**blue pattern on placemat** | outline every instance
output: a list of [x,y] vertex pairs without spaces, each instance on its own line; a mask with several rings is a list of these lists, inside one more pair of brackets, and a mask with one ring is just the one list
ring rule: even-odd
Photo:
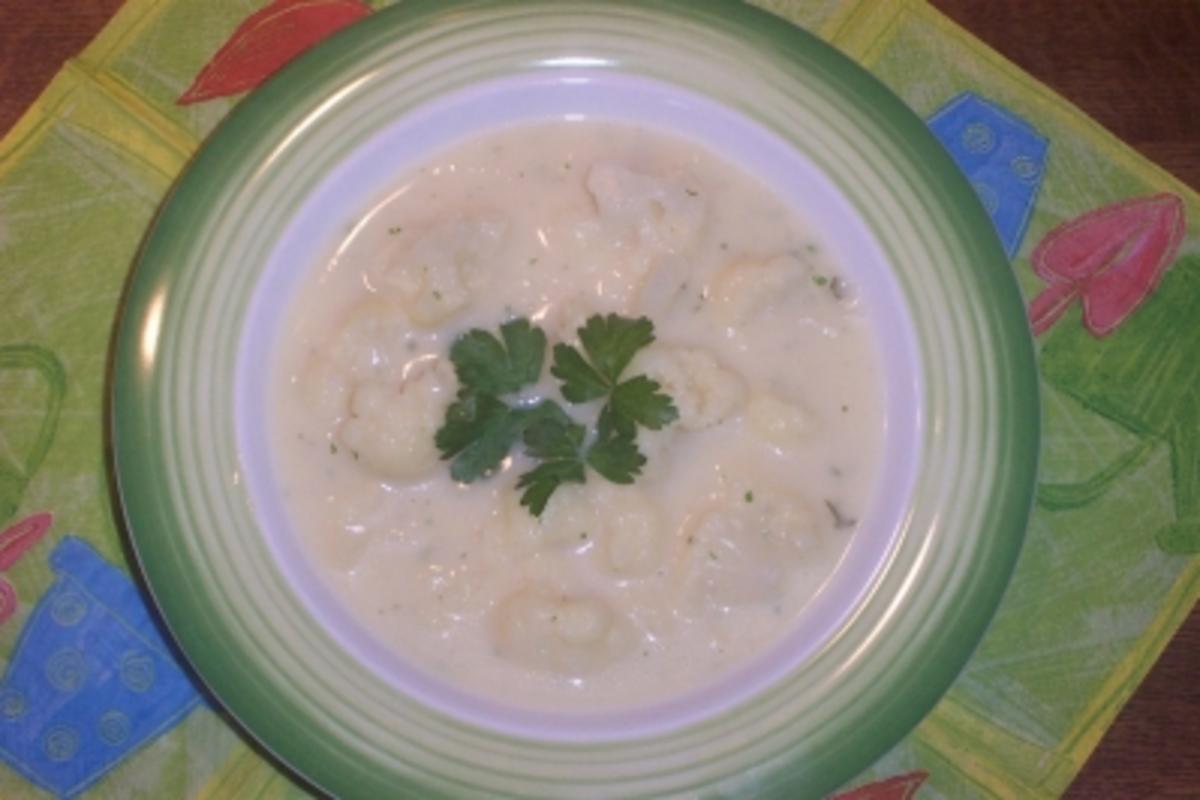
[[958,165],[967,176],[992,220],[1010,259],[1014,258],[1019,250],[1035,205],[1045,168],[1048,142],[1032,125],[1014,113],[971,92],[966,92],[953,99],[929,118],[928,126],[942,142]]
[[18,639],[0,687],[0,756],[30,781],[67,798],[84,790],[133,750],[177,724],[201,699],[160,635],[138,589],[122,571],[106,562],[84,540],[68,535],[51,552],[50,563],[58,578],[32,611]]

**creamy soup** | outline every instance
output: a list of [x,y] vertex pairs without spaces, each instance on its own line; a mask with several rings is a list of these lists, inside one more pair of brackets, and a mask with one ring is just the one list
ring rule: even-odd
[[[786,635],[838,566],[870,501],[883,439],[883,390],[872,334],[853,281],[834,264],[819,236],[762,183],[692,141],[625,124],[555,121],[495,130],[450,147],[405,176],[310,270],[290,302],[272,382],[275,462],[292,523],[320,574],[353,615],[406,662],[460,689],[518,707],[564,711],[612,710],[663,699],[706,685],[762,654]],[[539,517],[519,503],[518,477],[534,463],[518,444],[493,475],[467,484],[454,482],[434,440],[459,387],[449,352],[456,339],[473,327],[493,332],[506,321],[527,317],[549,340],[540,380],[522,391],[519,402],[554,399],[583,424],[593,424],[599,403],[568,404],[549,368],[554,343],[577,344],[580,325],[598,312],[651,319],[656,340],[637,354],[627,373],[652,377],[674,401],[679,419],[661,429],[636,434],[647,463],[631,485],[618,485],[590,471],[584,483],[559,487]]]

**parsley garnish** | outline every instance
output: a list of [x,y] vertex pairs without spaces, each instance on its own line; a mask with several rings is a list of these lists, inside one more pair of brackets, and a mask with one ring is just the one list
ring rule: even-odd
[[533,406],[511,406],[491,395],[460,390],[458,397],[447,410],[444,425],[436,432],[435,441],[443,459],[454,458],[451,468],[451,476],[457,481],[469,483],[493,473],[499,466],[514,444],[523,437],[528,427],[539,419],[550,417],[569,418],[557,403],[545,401]]
[[567,420],[546,418],[528,426],[524,436],[526,454],[541,461],[540,465],[520,476],[517,487],[524,490],[520,502],[535,515],[540,515],[554,491],[563,483],[584,483],[586,474],[581,452],[586,434],[585,427]]
[[474,329],[459,337],[451,348],[450,357],[461,385],[476,393],[485,393],[497,396],[514,392],[537,381],[542,370],[546,341],[545,334],[538,328],[531,326],[529,320],[521,318],[500,325],[500,332],[503,342],[487,331]]
[[654,341],[653,324],[647,317],[632,319],[610,314],[591,316],[577,332],[587,357],[568,344],[555,344],[551,374],[563,381],[562,394],[570,403],[581,403],[607,397],[607,401],[601,411],[598,426],[598,437],[607,441],[615,432],[617,437],[633,439],[638,425],[657,431],[677,418],[678,412],[669,396],[661,392],[661,385],[646,376],[638,376],[620,383],[620,376],[638,351]]
[[631,484],[646,462],[646,458],[638,449],[632,437],[617,436],[597,439],[588,450],[587,463],[600,474],[612,482],[620,484]]
[[538,517],[557,488],[565,483],[584,483],[588,466],[607,479],[618,484],[631,484],[647,461],[636,445],[637,426],[658,430],[678,417],[677,409],[658,383],[641,374],[622,382],[620,377],[638,351],[654,341],[653,324],[646,318],[630,319],[611,314],[592,316],[578,332],[586,356],[570,345],[556,344],[551,374],[560,379],[562,396],[573,405],[605,398],[594,432],[574,421],[555,400],[510,403],[501,399],[537,382],[543,368],[546,340],[544,333],[522,317],[500,325],[499,338],[483,329],[473,329],[460,336],[451,347],[450,358],[461,386],[434,439],[443,459],[452,459],[451,476],[467,484],[494,473],[518,441],[523,442],[525,455],[541,463],[519,477],[517,487],[523,491],[520,502]]
[[637,425],[653,430],[658,430],[678,418],[678,412],[671,398],[662,391],[659,383],[643,375],[639,375],[616,386],[612,391],[609,401],[602,410],[598,426],[602,436],[613,430],[620,436],[631,438],[635,436]]

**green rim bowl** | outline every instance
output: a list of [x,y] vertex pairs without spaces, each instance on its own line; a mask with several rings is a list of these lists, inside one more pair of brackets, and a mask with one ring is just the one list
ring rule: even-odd
[[[990,222],[965,179],[919,119],[865,71],[821,41],[766,13],[732,2],[605,3],[412,1],[373,15],[304,55],[237,107],[197,156],[164,206],[144,246],[130,286],[116,342],[112,430],[116,476],[134,549],[165,621],[198,674],[247,730],[288,766],[337,796],[657,796],[706,794],[805,797],[832,791],[892,747],[931,709],[967,661],[997,607],[1021,547],[1035,481],[1040,413],[1031,339],[1014,278]],[[475,713],[433,697],[328,612],[285,527],[269,510],[269,460],[261,451],[261,376],[282,301],[320,236],[337,236],[406,162],[473,128],[570,113],[646,121],[722,146],[788,195],[787,175],[809,176],[793,197],[827,197],[827,240],[864,257],[846,265],[867,288],[867,307],[879,315],[889,426],[880,502],[850,586],[826,625],[761,677],[655,726],[632,718],[592,729]]]

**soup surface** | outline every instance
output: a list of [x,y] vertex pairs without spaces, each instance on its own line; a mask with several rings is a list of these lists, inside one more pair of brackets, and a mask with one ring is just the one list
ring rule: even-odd
[[[552,121],[499,129],[454,145],[407,174],[310,270],[293,296],[277,345],[271,393],[275,465],[292,522],[319,573],[362,625],[412,665],[464,691],[517,707],[563,711],[611,710],[662,700],[711,683],[780,642],[837,568],[871,499],[883,438],[883,391],[872,332],[852,281],[837,268],[818,235],[761,182],[696,143],[657,131],[619,123]],[[594,471],[556,490],[539,517],[520,503],[519,477],[537,463],[517,444],[495,473],[470,483],[456,483],[434,440],[460,387],[450,349],[462,334],[526,317],[549,341],[540,378],[509,400],[522,405],[552,398],[591,432],[601,402],[568,403],[550,367],[555,343],[578,344],[580,327],[593,315],[611,313],[652,321],[656,340],[638,352],[625,374],[649,376],[671,397],[679,418],[659,430],[639,429],[636,442],[647,461],[631,484],[615,484]]]

